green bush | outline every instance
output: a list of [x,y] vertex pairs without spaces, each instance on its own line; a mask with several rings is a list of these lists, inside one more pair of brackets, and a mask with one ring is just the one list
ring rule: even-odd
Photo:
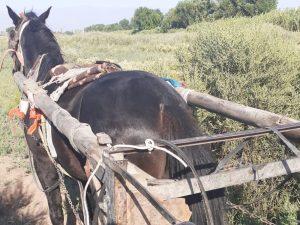
[[[271,24],[260,22],[256,19],[240,18],[207,23],[202,23],[189,29],[198,33],[187,49],[181,49],[177,54],[184,80],[188,82],[192,88],[221,98],[299,119],[300,115],[300,92],[299,88],[300,80],[300,53],[298,43],[299,34],[286,31],[279,27]],[[277,224],[286,224],[296,219],[295,212],[299,207],[299,185],[293,181],[287,185],[285,189],[257,203],[247,206],[249,210],[260,217],[269,219]],[[270,135],[264,138],[255,138],[247,145],[242,156],[242,164],[258,164],[281,159],[290,155],[288,150],[280,144],[275,136]],[[274,178],[266,181],[254,182],[230,189],[228,196],[231,201],[238,203],[249,202],[276,187],[283,178]],[[199,124],[207,133],[221,133],[231,131],[242,130],[250,127],[202,110],[197,111]],[[234,212],[229,215],[229,224],[260,224],[258,220],[251,218],[246,214]],[[236,146],[238,142],[227,142],[215,146],[216,152],[220,158]],[[229,166],[237,165],[233,160]],[[292,197],[290,193],[296,193]],[[283,209],[284,205],[288,206]]]

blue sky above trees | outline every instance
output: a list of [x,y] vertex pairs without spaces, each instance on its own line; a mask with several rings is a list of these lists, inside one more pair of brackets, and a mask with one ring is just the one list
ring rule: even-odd
[[[145,6],[150,8],[159,9],[164,13],[168,11],[171,8],[175,7],[179,0],[112,0],[108,1],[100,0],[51,0],[47,1],[35,0],[28,0],[24,1],[18,0],[6,0],[0,2],[0,30],[3,31],[12,24],[7,14],[5,5],[8,5],[17,12],[32,10],[36,11],[38,14],[46,10],[49,6],[53,6],[49,19],[47,23],[52,30],[57,31],[76,30],[80,30],[90,25],[99,23],[106,24],[119,22],[121,19],[125,18],[129,19],[134,15],[134,10],[140,6]],[[300,6],[300,0],[278,0],[278,7],[282,9],[288,7],[292,8]]]

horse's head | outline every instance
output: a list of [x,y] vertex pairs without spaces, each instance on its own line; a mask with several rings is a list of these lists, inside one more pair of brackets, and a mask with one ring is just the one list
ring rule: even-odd
[[21,70],[21,67],[24,66],[24,72],[26,76],[33,67],[39,57],[40,56],[44,55],[43,61],[41,63],[39,73],[37,79],[39,81],[43,81],[47,80],[48,76],[48,71],[53,67],[58,64],[63,63],[63,59],[60,50],[60,48],[53,34],[50,30],[45,23],[50,13],[51,7],[39,16],[38,16],[33,12],[22,13],[19,15],[14,12],[11,8],[7,6],[8,13],[15,27],[9,34],[9,48],[14,50],[13,56],[15,63],[14,70]]

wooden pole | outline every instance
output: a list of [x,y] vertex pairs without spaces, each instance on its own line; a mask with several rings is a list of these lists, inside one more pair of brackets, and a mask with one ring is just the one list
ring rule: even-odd
[[[179,94],[185,99],[188,104],[197,106],[207,110],[215,113],[220,114],[231,119],[250,125],[257,127],[265,128],[280,125],[292,123],[300,122],[300,121],[270,112],[263,110],[258,109],[229,101],[225,100],[212,96],[208,94],[197,92],[193,90],[180,87],[176,88],[176,89]],[[300,140],[300,129],[287,132],[284,135],[295,140],[297,139]]]
[[[20,90],[28,96],[29,101],[38,107],[60,132],[66,136],[70,142],[73,147],[78,150],[90,160],[92,164],[92,168],[95,169],[96,163],[102,160],[102,155],[104,148],[99,145],[96,135],[92,132],[91,127],[87,124],[81,123],[76,119],[70,115],[70,113],[63,109],[48,96],[45,90],[39,87],[35,81],[31,79],[27,79],[22,73],[16,72],[13,76]],[[103,167],[98,175],[103,176],[104,170]]]
[[[295,173],[300,172],[300,158],[294,158],[285,160],[274,162],[258,165],[248,166],[243,168],[224,171],[209,175],[199,177],[203,184],[205,190],[208,191],[231,186],[244,184],[244,183],[252,181],[256,181],[279,176],[291,174]],[[159,196],[164,199],[169,199],[181,197],[186,196],[200,192],[196,179],[192,178],[191,180],[186,179],[178,181],[170,180],[152,180],[148,181],[147,187],[150,192]]]

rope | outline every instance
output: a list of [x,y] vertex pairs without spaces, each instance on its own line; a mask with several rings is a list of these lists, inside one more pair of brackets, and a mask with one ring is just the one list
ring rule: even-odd
[[119,144],[112,146],[111,145],[111,149],[122,148],[131,148],[139,150],[147,150],[151,153],[154,150],[158,150],[163,151],[166,153],[170,155],[179,161],[185,168],[188,167],[184,160],[183,160],[175,154],[168,150],[168,149],[161,147],[157,146],[152,139],[146,139],[145,142],[145,146],[129,145],[123,144]]
[[[83,225],[79,216],[72,201],[68,191],[65,185],[62,172],[60,170],[59,165],[51,156],[51,154],[48,147],[45,135],[44,134],[41,129],[38,129],[43,145],[48,155],[56,170],[59,178],[58,183],[60,184],[62,191],[66,196],[68,202],[76,219],[77,222],[81,225]],[[71,175],[70,177],[72,178]]]
[[[145,144],[146,145],[142,146],[123,144],[118,144],[113,146],[109,144],[106,146],[109,147],[113,152],[113,149],[122,148],[133,148],[139,150],[148,150],[150,154],[153,150],[159,150],[164,152],[170,155],[180,162],[185,168],[188,167],[187,163],[175,154],[167,149],[162,147],[157,146],[153,140],[151,139],[147,139],[145,140]],[[93,172],[89,178],[84,188],[83,196],[83,200],[84,202],[83,207],[85,212],[88,212],[88,208],[86,199],[87,189],[91,181],[100,167],[102,163],[102,160],[100,160],[97,164],[97,165]],[[85,223],[86,225],[90,225],[90,220],[88,215],[90,214],[86,213],[87,217],[86,219],[85,217]]]
[[13,53],[15,53],[22,66],[24,66],[24,61],[23,57],[20,52],[17,51],[13,49],[9,49],[5,50],[3,54],[0,63],[1,61],[0,67],[0,71],[2,71],[5,58],[8,54],[12,52]]
[[145,146],[141,146],[131,145],[122,144],[111,146],[111,149],[118,148],[133,148],[139,150],[147,150],[150,152],[154,150],[160,150],[165,152],[173,157],[179,161],[185,168],[188,167],[191,169],[197,181],[200,190],[203,197],[204,204],[204,208],[206,213],[206,217],[208,224],[213,225],[214,225],[212,213],[209,203],[208,197],[206,193],[203,185],[193,165],[188,158],[184,152],[176,146],[164,140],[155,140],[167,146],[168,146],[177,153],[180,157],[173,153],[167,149],[162,147],[156,146],[153,140],[151,139],[146,139],[145,142]]
[[155,140],[158,142],[167,146],[168,146],[178,154],[188,165],[197,181],[197,183],[201,192],[203,198],[204,204],[204,208],[207,221],[208,224],[210,225],[214,225],[214,222],[211,208],[209,202],[209,200],[202,182],[199,177],[195,168],[193,164],[184,152],[179,148],[175,145],[165,140]]
[[84,215],[86,215],[86,217],[84,217],[84,224],[86,225],[90,225],[90,221],[88,207],[86,199],[87,189],[92,179],[95,175],[102,163],[102,160],[99,160],[96,167],[90,176],[84,188],[83,195],[83,205]]
[[[155,145],[154,141],[151,139],[146,139],[145,142],[145,146],[128,145],[124,144],[120,144],[112,146],[110,144],[106,145],[111,148],[109,149],[122,148],[134,148],[138,150],[147,150],[151,153],[154,150],[158,150],[163,151],[170,155],[179,161],[185,168],[189,166],[179,157],[175,154],[168,150],[168,149],[160,147]],[[86,198],[87,189],[92,179],[95,175],[100,166],[101,166],[102,160],[100,160],[97,164],[96,168],[95,169],[89,178],[85,186],[84,191],[83,197],[84,201],[84,210],[88,212],[88,208]],[[89,221],[91,220],[88,218],[86,219],[85,217],[85,223],[86,225],[90,225]]]

